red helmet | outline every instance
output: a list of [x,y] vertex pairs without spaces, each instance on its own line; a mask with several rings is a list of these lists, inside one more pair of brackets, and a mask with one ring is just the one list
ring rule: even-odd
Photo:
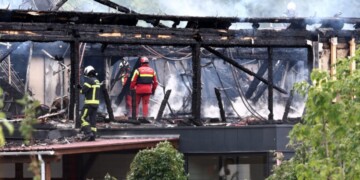
[[147,57],[143,56],[139,58],[141,64],[148,63],[149,63],[149,59]]

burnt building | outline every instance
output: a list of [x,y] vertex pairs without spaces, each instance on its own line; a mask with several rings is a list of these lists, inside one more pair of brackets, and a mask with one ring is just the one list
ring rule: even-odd
[[[32,177],[26,170],[31,156],[36,158],[41,162],[44,179],[83,179],[87,178],[102,179],[107,172],[119,179],[124,179],[132,159],[138,150],[153,146],[158,142],[165,140],[172,142],[185,156],[185,167],[190,179],[220,179],[223,167],[229,162],[238,173],[234,176],[240,179],[264,179],[270,175],[272,166],[276,164],[273,154],[282,154],[288,159],[294,152],[286,147],[288,141],[287,136],[293,125],[302,119],[304,98],[292,92],[294,82],[309,81],[310,72],[315,68],[328,70],[332,76],[336,73],[332,65],[336,63],[337,57],[354,56],[356,43],[360,40],[358,30],[360,19],[354,18],[253,18],[206,17],[147,15],[135,13],[124,7],[108,2],[107,5],[124,13],[98,13],[20,10],[0,10],[0,40],[4,45],[1,49],[1,86],[5,93],[5,105],[3,110],[16,128],[22,120],[21,108],[14,101],[27,94],[42,104],[38,116],[39,122],[34,133],[35,143],[30,147],[17,144],[23,139],[17,129],[13,135],[6,134],[8,143],[0,152],[0,178],[13,179],[26,179]],[[129,82],[123,88],[118,80],[119,63],[125,60],[129,61],[132,69],[136,67],[137,56],[147,56],[151,59],[150,64],[156,70],[160,85],[151,102],[150,118],[129,119],[124,116],[123,101]],[[79,90],[74,87],[81,81],[82,68],[87,65],[93,65],[99,73],[99,79],[105,83],[109,99],[105,95],[98,116],[98,130],[100,137],[94,142],[79,142],[76,138],[79,128],[79,110],[82,105]],[[251,24],[251,28],[229,29],[233,24]],[[319,28],[310,30],[306,27],[319,23]],[[344,24],[354,25],[353,29],[343,30]],[[139,26],[139,22],[146,22],[150,27]],[[270,28],[269,24],[277,24],[276,28]],[[183,23],[186,27],[178,27]]]

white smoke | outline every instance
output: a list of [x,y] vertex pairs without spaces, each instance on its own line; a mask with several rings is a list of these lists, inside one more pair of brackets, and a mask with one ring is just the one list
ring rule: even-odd
[[278,17],[283,16],[287,9],[287,7],[291,2],[291,8],[296,7],[297,15],[301,17],[310,17],[315,15],[318,17],[331,17],[340,12],[342,12],[342,17],[359,17],[360,13],[357,7],[360,7],[360,2],[356,0],[338,1],[318,0],[320,1],[300,0],[289,1],[269,0],[244,0],[240,1],[236,0],[206,0],[202,1],[184,0],[174,1],[170,2],[166,0],[158,0],[159,7],[164,14],[179,15],[204,16],[218,16],[241,17]]
[[204,107],[203,108],[203,112],[206,117],[211,118],[220,118],[220,111],[218,106],[213,105],[209,105]]
[[[112,105],[112,109],[114,109],[114,112],[113,113],[115,117],[118,116],[124,116],[126,112],[126,109],[121,106],[118,106],[114,104]],[[129,114],[128,116],[130,116]],[[125,102],[125,99],[124,100]]]
[[[172,90],[168,101],[171,106],[172,110],[178,111],[182,108],[183,102],[184,92],[187,92],[186,87],[182,84],[178,82],[182,81],[174,74],[170,74],[164,86],[166,87],[165,92],[168,90]],[[158,86],[158,87],[153,97],[151,97],[152,105],[150,106],[149,115],[155,118],[157,114],[165,94],[163,93],[162,89],[163,88]],[[171,112],[170,111],[168,107],[166,107],[163,114],[167,114]]]
[[[175,1],[161,0],[152,0],[151,3],[143,0],[111,0],[113,2],[133,10],[140,13],[155,14],[177,15],[196,16],[216,16],[239,17],[282,17],[287,10],[287,6],[291,3],[291,7],[296,7],[296,14],[300,17],[310,17],[314,16],[319,17],[332,17],[340,12],[341,12],[341,17],[360,17],[360,12],[357,7],[360,7],[360,1],[356,0],[338,1],[320,0],[316,1],[306,0],[226,0],[204,0],[200,1],[188,0],[179,0]],[[72,11],[73,10],[79,11],[108,12],[117,12],[117,11],[94,1],[82,0],[68,0],[60,10]],[[25,0],[14,0],[10,1],[6,0],[0,0],[0,8],[7,8],[9,5],[9,9],[29,9],[35,3],[39,3],[43,0],[23,1]],[[55,4],[60,0],[56,0],[51,4]]]
[[[267,119],[270,111],[268,109],[268,104],[266,103],[260,103],[254,104],[249,102],[250,104],[246,106],[245,105],[240,97],[239,97],[233,102],[236,112],[238,112],[239,113],[241,117],[253,116],[262,117],[266,119]],[[290,107],[289,113],[287,117],[294,118],[301,117],[305,106],[304,99],[295,102],[293,99],[291,106]],[[285,104],[274,104],[273,107],[273,111],[274,119],[277,120],[281,120],[283,116],[285,109]],[[249,105],[254,109],[257,114],[256,115],[253,111],[249,111]]]

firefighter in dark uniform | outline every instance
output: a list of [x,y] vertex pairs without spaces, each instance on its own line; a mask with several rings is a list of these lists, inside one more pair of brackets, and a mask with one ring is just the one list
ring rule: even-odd
[[150,99],[150,95],[154,93],[156,89],[158,84],[155,71],[149,66],[149,61],[147,57],[140,57],[139,60],[142,66],[135,70],[131,80],[131,84],[130,87],[131,89],[135,89],[136,97],[136,113],[139,113],[138,112],[140,101],[142,101],[142,105],[143,117],[147,117],[148,115],[148,107]]
[[97,111],[100,101],[99,99],[100,95],[100,90],[101,84],[97,78],[96,79],[97,74],[93,66],[87,66],[84,70],[84,82],[82,86],[78,87],[81,88],[80,93],[84,94],[85,95],[85,99],[83,108],[81,114],[81,131],[83,131],[85,135],[83,139],[85,141],[94,141],[96,136],[96,117]]

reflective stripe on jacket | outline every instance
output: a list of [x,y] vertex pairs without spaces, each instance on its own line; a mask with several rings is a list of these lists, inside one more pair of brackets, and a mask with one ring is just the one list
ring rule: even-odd
[[100,87],[101,85],[99,81],[94,77],[90,77],[84,76],[84,83],[82,88],[81,93],[85,95],[85,100],[84,104],[91,105],[99,105],[100,101],[99,99],[100,95]]

